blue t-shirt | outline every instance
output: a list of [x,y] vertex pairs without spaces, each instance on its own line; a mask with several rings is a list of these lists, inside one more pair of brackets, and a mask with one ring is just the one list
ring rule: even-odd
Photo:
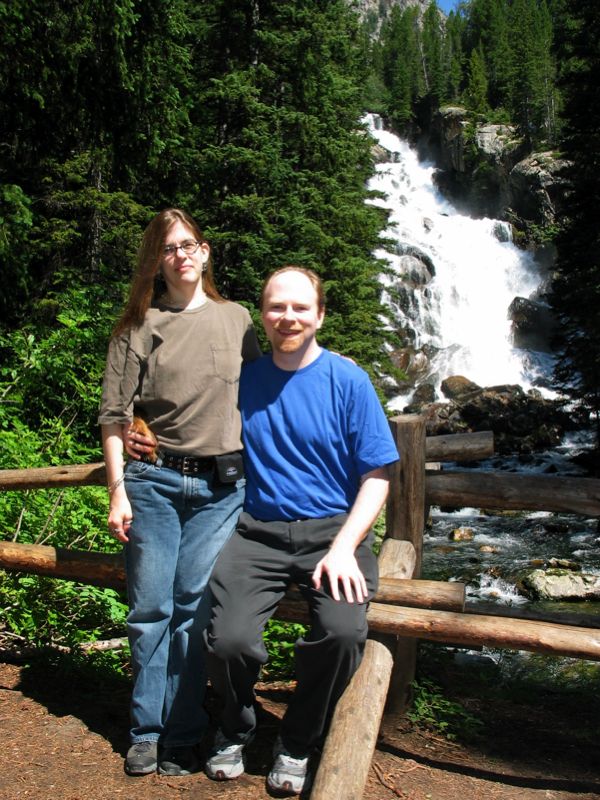
[[296,371],[286,371],[276,367],[270,354],[243,366],[239,394],[247,478],[245,510],[258,520],[270,521],[328,517],[349,511],[359,490],[361,475],[399,459],[398,452],[382,407],[366,372],[346,359],[322,350],[318,358],[306,367]]

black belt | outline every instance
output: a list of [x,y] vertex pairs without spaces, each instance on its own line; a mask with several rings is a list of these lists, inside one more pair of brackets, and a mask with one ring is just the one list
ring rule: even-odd
[[159,452],[160,466],[175,470],[183,474],[190,475],[195,475],[204,472],[212,471],[215,463],[214,456],[202,457],[165,453]]

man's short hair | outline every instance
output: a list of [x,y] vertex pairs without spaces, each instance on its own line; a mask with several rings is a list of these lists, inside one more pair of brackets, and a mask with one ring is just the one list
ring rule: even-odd
[[287,265],[269,274],[264,281],[260,297],[260,308],[262,312],[267,287],[271,280],[276,277],[287,272],[297,272],[306,276],[315,290],[317,297],[317,302],[319,311],[324,311],[326,305],[324,288],[320,277],[312,270],[308,268],[292,265]]

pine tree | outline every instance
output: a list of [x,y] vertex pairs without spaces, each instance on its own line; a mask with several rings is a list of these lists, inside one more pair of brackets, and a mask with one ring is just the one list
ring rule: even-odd
[[394,6],[388,19],[382,28],[381,41],[383,72],[383,79],[390,96],[388,113],[394,124],[401,130],[404,125],[413,119],[415,102],[423,97],[426,91],[422,66],[422,48],[417,9],[409,7],[402,12],[399,6]]
[[459,14],[452,11],[446,20],[443,43],[443,60],[446,77],[446,100],[455,102],[459,100],[462,86],[464,66],[464,55],[462,43],[463,29],[463,19]]
[[265,273],[285,263],[298,263],[315,268],[326,279],[330,309],[323,334],[329,343],[369,365],[381,355],[382,332],[376,275],[380,267],[371,255],[382,223],[380,212],[365,204],[365,183],[372,170],[369,140],[359,128],[361,85],[366,73],[359,22],[343,0],[323,4],[314,0],[262,2],[216,0],[202,5],[202,14],[207,23],[199,47],[197,108],[202,120],[196,135],[198,194],[189,198],[189,207],[202,222],[214,246],[219,282],[228,296],[255,302]]
[[493,108],[504,107],[508,108],[510,104],[510,93],[513,56],[509,41],[509,26],[508,21],[509,5],[507,0],[471,0],[467,8],[467,16],[465,25],[464,42],[465,50],[470,53],[479,49],[479,55],[483,56],[485,65],[485,77],[488,87],[488,105]]
[[[164,203],[191,173],[181,146],[190,128],[188,90],[190,54],[194,43],[185,0],[108,0],[73,4],[18,1],[2,8],[6,46],[0,54],[0,139],[5,145],[0,177],[5,185],[13,187],[7,222],[20,227],[5,234],[22,242],[20,261],[11,260],[6,272],[19,268],[19,279],[11,283],[5,299],[12,312],[3,321],[11,325],[27,313],[27,295],[56,292],[76,280],[96,285],[105,270],[110,276],[109,289],[120,303],[120,281],[129,278],[140,226],[152,212],[147,206]],[[31,214],[27,226],[14,206],[17,195]]]
[[439,107],[445,99],[447,91],[447,75],[444,69],[443,50],[442,21],[439,10],[435,2],[431,2],[424,14],[422,26],[422,62],[423,76],[428,95],[434,108]]
[[511,112],[514,120],[519,126],[522,134],[529,145],[552,136],[555,127],[553,90],[554,82],[554,64],[551,52],[552,40],[552,26],[545,0],[514,0],[510,6],[509,19],[510,32],[509,36],[512,55],[512,72],[510,84]]
[[600,20],[594,0],[570,0],[564,28],[563,51],[564,73],[561,81],[565,100],[565,126],[562,148],[570,163],[569,174],[571,189],[568,200],[568,217],[557,243],[558,255],[552,301],[560,319],[562,353],[557,372],[557,378],[568,392],[596,415],[600,444],[600,357],[598,345],[600,338],[600,232],[597,215],[600,199],[600,184],[597,177],[600,171]]
[[482,114],[489,110],[488,99],[488,82],[486,77],[485,62],[480,46],[472,51],[469,62],[468,81],[466,92],[469,108],[477,112]]

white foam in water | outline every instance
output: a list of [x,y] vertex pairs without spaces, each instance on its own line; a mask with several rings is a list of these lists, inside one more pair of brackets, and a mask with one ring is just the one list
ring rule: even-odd
[[522,541],[519,539],[507,533],[503,533],[501,537],[492,534],[482,533],[475,533],[473,541],[479,546],[483,545],[498,546],[505,550],[512,547],[518,547],[522,545]]
[[466,591],[467,597],[476,598],[483,600],[492,600],[498,603],[506,605],[521,605],[527,603],[527,599],[519,594],[515,586],[501,578],[484,573],[479,576],[479,587],[467,586]]

